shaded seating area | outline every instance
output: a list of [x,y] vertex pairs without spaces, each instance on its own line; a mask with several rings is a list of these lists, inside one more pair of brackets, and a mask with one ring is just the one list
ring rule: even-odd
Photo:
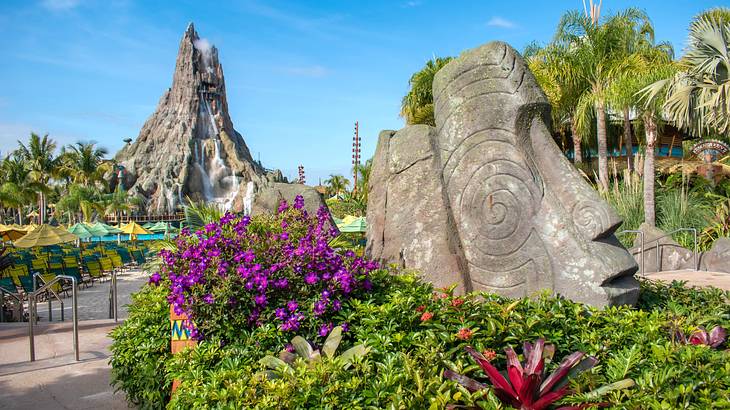
[[[5,242],[0,263],[0,278],[2,318],[6,321],[18,321],[27,320],[27,313],[22,313],[23,303],[27,302],[29,295],[44,284],[54,280],[59,275],[71,276],[76,279],[80,291],[110,279],[112,273],[121,274],[132,268],[143,264],[154,254],[144,242],[83,242],[80,237],[61,228],[43,225],[14,240]],[[50,287],[49,291],[39,297],[40,301],[50,297],[70,297],[71,281],[59,281]],[[74,231],[84,234],[85,227],[75,227]]]

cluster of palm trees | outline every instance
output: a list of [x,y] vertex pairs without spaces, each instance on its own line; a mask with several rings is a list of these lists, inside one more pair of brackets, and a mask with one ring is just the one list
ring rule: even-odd
[[325,180],[327,197],[336,197],[340,200],[349,204],[353,211],[362,214],[366,212],[369,189],[369,181],[372,165],[372,159],[368,159],[365,163],[358,164],[353,170],[353,174],[357,171],[357,184],[350,190],[351,181],[343,175],[337,174],[331,174],[329,179]]
[[105,159],[108,151],[92,142],[79,142],[63,147],[59,150],[56,142],[47,135],[41,137],[33,132],[27,142],[18,141],[18,148],[5,157],[0,164],[0,210],[4,219],[12,218],[16,222],[22,224],[29,221],[46,222],[49,213],[59,219],[65,219],[69,223],[81,221],[89,222],[96,215],[117,214],[123,211],[131,211],[139,206],[138,199],[128,196],[119,185],[115,191],[109,193],[109,185],[104,176],[113,170],[113,162]]
[[[622,124],[622,132],[618,137],[626,148],[628,173],[635,172],[632,138],[643,141],[645,159],[640,173],[644,178],[645,218],[650,225],[655,223],[654,198],[654,155],[659,131],[664,124],[670,124],[697,137],[708,136],[729,138],[730,128],[730,8],[711,9],[695,17],[691,22],[688,46],[680,60],[674,60],[674,51],[669,43],[655,41],[654,28],[646,13],[636,8],[601,17],[601,3],[591,2],[581,11],[569,11],[562,16],[553,39],[546,45],[530,44],[524,53],[531,70],[551,103],[555,132],[572,138],[575,163],[583,162],[582,145],[595,143],[598,159],[597,189],[607,192],[610,180],[608,162],[608,122]],[[433,125],[431,85],[435,73],[451,59],[435,58],[410,78],[410,90],[402,100],[401,115],[408,124],[420,123]],[[632,135],[632,130],[642,130],[644,135]]]

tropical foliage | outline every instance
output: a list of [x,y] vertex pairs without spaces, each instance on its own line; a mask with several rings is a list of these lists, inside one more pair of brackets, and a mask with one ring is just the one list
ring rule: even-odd
[[679,127],[699,135],[727,134],[730,129],[730,8],[717,8],[698,15],[691,23],[687,51],[678,63],[679,71],[675,74],[657,81],[646,89],[651,96],[666,93],[666,98],[662,107],[669,120]]
[[425,124],[435,126],[432,84],[436,73],[453,59],[450,57],[443,58],[435,57],[431,60],[427,61],[424,67],[420,70],[412,75],[409,81],[409,91],[402,99],[400,116],[405,119],[407,124]]
[[[262,358],[291,350],[289,335],[272,322],[256,327],[240,327],[233,338],[220,339],[212,334],[194,348],[171,357],[168,352],[169,324],[166,307],[167,279],[161,278],[161,287],[146,287],[135,299],[134,314],[114,332],[112,365],[115,383],[145,408],[389,408],[443,408],[454,405],[494,409],[505,408],[492,388],[472,392],[446,377],[451,371],[472,378],[484,378],[482,370],[462,354],[468,345],[481,354],[497,369],[509,368],[511,355],[499,351],[522,340],[542,339],[555,346],[554,356],[563,358],[578,350],[596,359],[601,364],[568,381],[571,392],[555,403],[563,407],[600,402],[611,408],[723,408],[730,405],[730,371],[725,350],[674,342],[670,329],[677,328],[690,335],[700,326],[710,330],[717,326],[727,328],[730,309],[728,294],[718,290],[692,290],[677,283],[669,285],[643,281],[639,306],[597,309],[546,295],[512,301],[492,294],[457,296],[447,289],[435,289],[409,273],[380,271],[372,272],[373,289],[361,298],[346,299],[334,320],[349,323],[349,332],[341,333],[343,351],[362,343],[370,352],[345,367],[340,360],[305,360],[272,378],[264,376],[274,362]],[[326,344],[315,328],[302,334],[309,340],[323,340],[304,353],[310,357]],[[168,403],[166,398],[172,378],[180,380],[180,386]],[[545,360],[544,371],[548,375],[558,369],[560,363]],[[613,389],[617,383],[631,378],[636,385],[626,389]],[[216,321],[235,320],[235,306]]]
[[49,215],[48,208],[52,209],[51,216],[69,223],[84,221],[88,222],[95,218],[109,214],[117,216],[124,212],[130,213],[140,208],[142,204],[140,199],[129,195],[120,187],[110,192],[105,176],[113,169],[113,162],[104,158],[108,153],[106,149],[93,142],[80,142],[57,149],[59,145],[47,135],[41,137],[33,132],[27,142],[18,141],[18,148],[5,157],[0,164],[0,217],[5,221],[11,220],[21,224],[31,221],[28,215],[38,215],[36,222],[45,222]]

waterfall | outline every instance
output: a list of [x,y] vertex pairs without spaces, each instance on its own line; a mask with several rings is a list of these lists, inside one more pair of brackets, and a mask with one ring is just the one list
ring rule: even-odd
[[254,182],[250,180],[247,184],[246,193],[243,200],[243,211],[245,215],[250,215],[252,211],[252,207],[254,199]]
[[204,111],[207,116],[209,120],[209,127],[210,125],[209,131],[213,137],[217,137],[219,133],[217,125],[216,125],[214,116],[211,109],[209,101],[201,95],[201,100],[203,101],[203,105]]
[[[196,142],[196,160],[195,165],[201,175],[203,194],[206,201],[216,204],[223,210],[228,210],[232,208],[235,199],[240,185],[239,179],[228,166],[222,156],[219,131],[209,102],[201,91],[200,98],[201,103],[199,112],[201,116],[207,116],[207,126],[204,130],[205,134],[200,136],[201,140]],[[209,161],[206,161],[206,147],[203,142],[209,139],[213,139],[213,154]]]

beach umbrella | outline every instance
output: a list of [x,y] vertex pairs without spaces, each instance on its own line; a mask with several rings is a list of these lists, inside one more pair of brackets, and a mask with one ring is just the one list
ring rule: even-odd
[[348,215],[342,220],[341,224],[337,224],[338,230],[343,233],[359,233],[366,232],[367,228],[366,217],[356,217]]
[[149,230],[156,225],[158,224],[150,222],[149,222],[142,225],[143,227],[144,228]]
[[148,235],[152,233],[135,222],[133,221],[125,225],[121,226],[121,233],[129,234],[132,241],[136,240],[136,236],[142,234]]
[[3,240],[8,241],[13,241],[20,238],[26,234],[26,230],[21,228],[10,225],[6,225],[0,224],[0,236]]
[[67,228],[69,232],[77,236],[81,239],[86,239],[96,235],[91,232],[87,227],[87,226],[81,223],[77,223]]
[[24,236],[15,241],[14,244],[16,247],[27,248],[42,246],[47,246],[74,241],[79,239],[79,237],[61,228],[50,226],[52,225],[44,224],[38,227]]
[[125,225],[121,226],[121,233],[132,235],[147,234],[151,234],[151,232],[140,225],[133,221]]

